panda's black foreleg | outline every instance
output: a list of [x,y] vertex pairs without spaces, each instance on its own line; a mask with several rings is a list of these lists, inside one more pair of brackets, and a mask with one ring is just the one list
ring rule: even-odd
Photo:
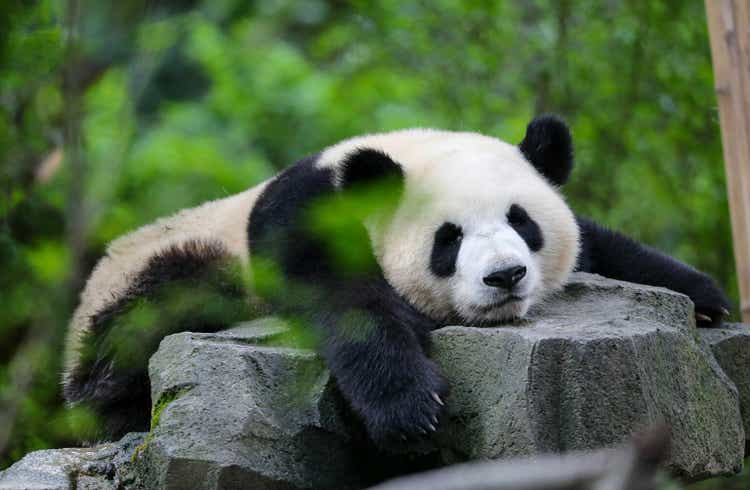
[[388,446],[433,432],[437,428],[447,390],[447,385],[437,366],[427,355],[429,332],[435,326],[397,295],[383,278],[355,281],[345,281],[333,290],[327,290],[325,305],[321,304],[309,318],[312,325],[322,337],[320,350],[341,391],[361,418],[373,440],[381,446]]
[[[391,447],[436,430],[448,387],[435,363],[428,358],[429,332],[437,326],[401,298],[387,282],[378,269],[365,274],[345,275],[328,268],[324,258],[315,256],[316,245],[308,241],[305,248],[309,256],[315,257],[316,269],[313,274],[307,274],[292,265],[298,261],[288,262],[283,288],[266,295],[275,312],[291,320],[291,325],[301,328],[302,338],[306,337],[305,332],[312,332],[317,342],[317,349],[323,357],[341,393],[361,419],[370,437],[381,447]],[[299,237],[291,242],[299,244],[305,240]]]
[[649,285],[664,287],[688,295],[695,304],[696,318],[701,326],[717,326],[728,313],[730,305],[724,293],[711,277],[655,249],[639,243],[623,234],[608,229],[586,218],[576,216],[581,233],[582,245],[576,270],[594,273],[610,278]]
[[[301,327],[303,332],[312,332],[317,342],[317,349],[323,357],[341,393],[361,419],[372,440],[381,447],[393,447],[436,430],[447,391],[447,385],[434,362],[428,358],[429,333],[436,325],[402,299],[387,282],[375,263],[370,271],[351,274],[343,273],[331,264],[321,245],[308,237],[291,233],[283,243],[301,246],[298,259],[292,250],[281,263],[284,270],[283,286],[264,295],[277,313],[291,320],[293,326]],[[314,270],[306,269],[309,264],[314,264]]]

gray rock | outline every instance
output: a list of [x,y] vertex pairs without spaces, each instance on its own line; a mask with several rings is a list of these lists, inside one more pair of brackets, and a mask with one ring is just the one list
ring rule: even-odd
[[740,400],[740,405],[746,433],[746,437],[750,436],[750,325],[738,324],[726,324],[721,328],[703,329],[699,331],[702,339],[709,345],[719,364],[738,389]]
[[[672,453],[667,465],[674,474],[691,480],[740,470],[745,440],[737,390],[698,339],[689,298],[667,290],[607,280],[578,273],[561,294],[535,309],[522,323],[494,328],[446,327],[434,333],[434,357],[444,370],[452,388],[442,432],[421,449],[432,464],[441,465],[475,459],[536,455],[540,453],[591,449],[620,444],[636,431],[659,420],[672,426]],[[263,322],[216,334],[181,333],[166,338],[149,364],[156,424],[136,461],[136,470],[149,488],[268,488],[357,488],[390,475],[373,473],[370,466],[386,457],[364,459],[357,434],[321,360],[312,351],[289,346],[282,325],[263,326]],[[399,458],[399,471],[410,472],[426,460],[412,456]]]
[[737,390],[711,357],[698,343],[691,303],[687,297],[667,290],[608,280],[587,274],[576,274],[563,293],[541,305],[521,324],[496,328],[447,327],[434,333],[435,356],[452,386],[447,430],[437,437],[445,462],[591,449],[622,443],[631,433],[660,420],[672,428],[672,454],[666,464],[673,474],[691,480],[740,471],[744,447],[744,430],[741,422]]
[[91,448],[71,448],[35,451],[29,454],[6,470],[0,473],[0,490],[112,490],[132,487],[135,478],[131,471],[130,461],[135,447],[143,441],[145,434],[127,434],[120,442],[98,445]]
[[257,344],[280,339],[283,328],[260,326],[256,324],[216,334],[181,333],[165,338],[150,364],[152,395],[159,417],[143,452],[138,456],[136,465],[147,488],[186,489],[242,488],[275,489],[302,488],[356,488],[362,486],[349,445],[348,429],[341,417],[341,404],[322,361],[310,350]]

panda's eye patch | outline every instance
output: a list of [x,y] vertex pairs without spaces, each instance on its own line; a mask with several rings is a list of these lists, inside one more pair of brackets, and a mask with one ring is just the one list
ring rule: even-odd
[[435,232],[434,242],[430,260],[430,269],[437,277],[448,277],[455,273],[456,269],[456,262],[463,235],[462,229],[458,226],[452,223],[446,222],[441,225],[439,229]]
[[518,226],[523,225],[529,221],[529,217],[525,210],[520,206],[516,204],[513,204],[508,212],[506,216],[508,223],[512,226]]
[[513,204],[510,208],[506,216],[508,223],[526,243],[529,248],[532,252],[538,252],[543,247],[544,243],[542,232],[538,223],[531,218],[524,208],[517,204]]

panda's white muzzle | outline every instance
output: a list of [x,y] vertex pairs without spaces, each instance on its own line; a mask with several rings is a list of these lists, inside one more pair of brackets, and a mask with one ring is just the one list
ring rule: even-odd
[[525,242],[511,226],[504,224],[490,230],[485,230],[465,235],[457,260],[457,272],[453,291],[456,308],[461,316],[467,319],[497,320],[524,315],[539,280],[539,274],[536,262]]

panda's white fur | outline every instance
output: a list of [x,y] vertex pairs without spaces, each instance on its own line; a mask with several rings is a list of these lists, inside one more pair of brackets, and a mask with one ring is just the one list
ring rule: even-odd
[[[573,268],[579,250],[578,231],[573,214],[555,188],[528,163],[517,147],[494,138],[475,133],[419,129],[409,129],[352,138],[330,147],[320,154],[317,167],[337,169],[348,154],[362,147],[381,150],[402,166],[406,179],[404,198],[394,216],[385,224],[368,226],[376,256],[389,283],[406,299],[425,314],[435,319],[496,320],[523,315],[531,304],[547,292],[559,287]],[[80,304],[73,317],[68,336],[64,382],[76,364],[81,338],[89,332],[91,317],[127,287],[132,279],[155,253],[172,245],[202,238],[217,240],[244,263],[248,263],[247,227],[250,213],[269,180],[239,194],[187,209],[140,228],[114,241],[94,270],[81,296]],[[429,259],[435,231],[445,221],[458,223],[464,230],[464,240],[458,257],[456,274],[447,278],[437,278],[430,272]],[[482,278],[497,266],[523,264],[529,272],[518,287],[525,299],[499,308],[490,307],[498,300],[497,290],[482,284]],[[524,242],[506,222],[506,213],[513,203],[523,206],[543,230],[545,246],[533,255]]]

